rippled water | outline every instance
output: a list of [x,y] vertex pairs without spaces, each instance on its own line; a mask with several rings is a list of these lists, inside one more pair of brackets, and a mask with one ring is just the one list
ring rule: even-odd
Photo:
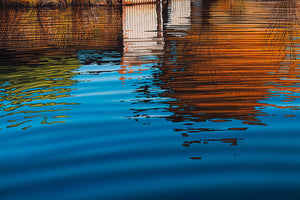
[[207,200],[234,199],[238,200],[253,199],[300,199],[300,143],[299,110],[300,106],[299,49],[299,15],[300,1],[294,0],[255,1],[247,0],[171,0],[158,4],[137,5],[120,8],[99,7],[56,10],[0,10],[0,129],[0,200],[51,200],[55,199],[72,200],[113,199],[202,199]]

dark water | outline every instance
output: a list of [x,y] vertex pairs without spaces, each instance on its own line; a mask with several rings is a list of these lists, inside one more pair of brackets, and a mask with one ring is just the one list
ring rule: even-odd
[[57,10],[0,10],[0,17],[0,107],[0,200],[36,200],[149,199],[200,199],[209,200],[232,199],[240,200],[251,199],[300,199],[300,134],[299,119],[300,115],[299,40],[299,14],[300,2],[296,0],[274,1],[228,0],[170,0],[168,4],[152,4],[122,7],[124,9],[100,7]]

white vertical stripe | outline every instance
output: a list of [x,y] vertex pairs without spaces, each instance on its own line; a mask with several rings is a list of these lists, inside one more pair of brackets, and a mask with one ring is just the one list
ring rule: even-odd
[[139,56],[154,55],[154,50],[159,50],[163,49],[163,45],[162,38],[158,38],[158,27],[157,4],[138,4],[140,5],[127,6],[123,7],[123,26],[124,48],[124,59],[123,57],[124,64],[126,63],[130,65],[130,62],[137,62]]

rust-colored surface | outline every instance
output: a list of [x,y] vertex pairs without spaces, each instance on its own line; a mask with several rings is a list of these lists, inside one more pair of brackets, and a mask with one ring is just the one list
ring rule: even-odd
[[[297,6],[295,1],[251,2],[242,5],[228,6],[228,1],[204,1],[200,17],[195,7],[193,8],[191,29],[185,32],[187,36],[178,38],[171,36],[165,38],[165,47],[166,53],[163,59],[162,73],[157,75],[161,81],[160,87],[168,91],[161,95],[176,99],[169,102],[170,106],[169,110],[174,114],[169,118],[173,121],[183,121],[187,120],[198,121],[203,121],[217,119],[235,119],[242,120],[246,124],[257,124],[264,125],[255,117],[261,112],[257,109],[266,106],[263,100],[272,97],[272,91],[280,90],[299,91],[297,87],[289,87],[299,83],[299,70],[296,66],[300,63],[296,58],[296,48],[294,44],[298,42],[298,25],[296,16]],[[243,15],[243,22],[235,22],[241,17],[234,17],[238,15]],[[259,16],[255,13],[263,13],[265,17]],[[199,19],[203,22],[199,25]],[[280,107],[276,105],[267,105],[273,106]]]
[[91,8],[72,9],[70,8],[62,10],[39,10],[37,9],[21,10],[8,9],[0,10],[0,48],[13,49],[25,51],[48,49],[93,49],[97,48],[106,49],[112,49],[117,48],[119,38],[122,32],[120,10],[111,8],[99,9],[96,7],[89,7]]

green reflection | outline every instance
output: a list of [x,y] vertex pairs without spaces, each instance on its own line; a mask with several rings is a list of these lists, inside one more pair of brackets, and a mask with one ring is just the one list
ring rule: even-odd
[[60,115],[52,117],[52,121],[48,120],[50,112],[65,111],[69,110],[68,106],[78,104],[73,102],[58,102],[56,101],[62,98],[69,97],[72,90],[70,86],[77,82],[72,78],[77,74],[73,71],[79,67],[79,63],[75,56],[65,56],[45,56],[40,59],[39,64],[32,65],[26,64],[14,66],[0,66],[1,75],[0,76],[0,97],[1,113],[0,117],[5,119],[7,125],[6,128],[21,127],[26,124],[25,130],[29,127],[31,123],[38,121],[42,124],[64,123],[64,120],[53,121],[59,118],[67,118],[67,115]]
[[[77,74],[73,71],[80,66],[79,62],[74,54],[79,50],[85,49],[114,49],[119,48],[122,34],[122,25],[121,10],[117,8],[109,8],[88,7],[84,8],[50,9],[0,9],[0,57],[1,61],[0,72],[0,118],[5,121],[0,125],[7,128],[20,127],[27,128],[39,123],[43,124],[64,123],[69,116],[63,112],[71,109],[70,105],[74,105],[77,103],[66,102],[62,102],[62,99],[70,96],[71,87],[75,82],[72,78]],[[52,113],[58,113],[55,117]]]

